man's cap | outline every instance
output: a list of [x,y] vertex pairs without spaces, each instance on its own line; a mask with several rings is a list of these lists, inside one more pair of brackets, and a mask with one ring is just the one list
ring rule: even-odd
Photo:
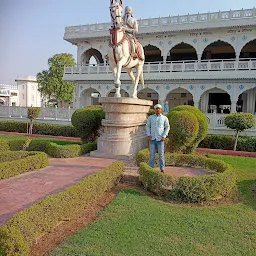
[[156,104],[154,107],[154,109],[160,108],[161,110],[162,108],[163,107],[159,104]]

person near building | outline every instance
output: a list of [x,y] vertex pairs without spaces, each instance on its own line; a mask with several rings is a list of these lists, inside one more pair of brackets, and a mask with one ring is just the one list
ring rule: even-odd
[[164,173],[165,165],[164,151],[165,145],[165,140],[169,132],[170,128],[169,121],[167,117],[163,115],[162,114],[162,105],[158,104],[154,106],[155,114],[150,116],[149,117],[147,121],[146,128],[146,130],[149,142],[150,154],[150,165],[153,169],[155,165],[155,157],[156,151],[158,151],[159,157],[159,161],[160,171]]

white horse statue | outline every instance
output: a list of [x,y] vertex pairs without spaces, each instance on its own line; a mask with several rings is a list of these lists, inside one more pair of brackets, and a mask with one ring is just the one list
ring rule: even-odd
[[[130,38],[125,31],[125,29],[123,26],[123,13],[122,0],[110,0],[110,11],[112,22],[112,26],[110,30],[111,39],[108,53],[107,57],[114,77],[114,82],[116,90],[115,97],[121,97],[120,91],[121,89],[121,83],[120,79],[122,68],[125,68],[132,81],[134,88],[132,96],[133,98],[137,98],[137,91],[139,80],[144,88],[144,82],[143,69],[145,57],[143,46],[136,41],[137,47],[137,58],[133,57],[133,50],[135,46],[133,48],[133,39]],[[135,77],[132,68],[136,67],[136,75]]]

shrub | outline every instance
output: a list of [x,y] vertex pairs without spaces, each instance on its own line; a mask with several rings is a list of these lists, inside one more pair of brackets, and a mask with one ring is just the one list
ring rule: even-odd
[[183,111],[185,110],[190,112],[194,114],[196,117],[198,121],[199,125],[199,130],[197,135],[193,142],[188,146],[186,148],[185,153],[193,153],[198,146],[201,141],[205,138],[208,132],[208,123],[205,115],[198,109],[194,107],[186,105],[182,106],[178,106],[172,109],[171,110],[169,113],[173,111]]
[[18,151],[23,150],[24,146],[26,142],[26,138],[18,138],[16,139],[11,139],[7,141],[7,142],[9,146],[11,151]]
[[150,115],[154,115],[155,113],[154,109],[150,109],[147,114],[148,118]]
[[82,108],[78,109],[73,113],[71,121],[73,126],[74,126],[81,138],[84,142],[93,141],[94,141],[99,134],[100,129],[102,120],[105,116],[103,109],[101,106],[89,106],[91,107]]
[[50,142],[46,140],[34,139],[33,138],[28,146],[27,150],[30,151],[38,151],[47,153],[47,146],[48,146]]
[[120,178],[125,165],[121,162],[116,162],[101,171],[93,174],[85,178],[76,184],[71,186],[56,194],[48,196],[39,201],[34,203],[33,205],[14,215],[5,225],[0,228],[0,240],[0,246],[3,255],[14,255],[13,252],[15,247],[15,256],[29,256],[30,247],[37,238],[48,232],[51,232],[60,222],[71,218],[88,203],[98,198],[106,191],[112,188]]
[[[72,125],[63,125],[57,124],[43,123],[37,122],[33,124],[33,133],[36,134],[47,135],[58,136],[75,137],[79,137],[78,133]],[[0,120],[0,131],[13,132],[23,133],[27,133],[27,122],[17,121],[12,121]]]
[[29,107],[27,111],[27,116],[30,121],[29,130],[29,134],[32,134],[33,132],[33,120],[37,119],[39,117],[41,110],[41,108],[37,107]]
[[0,179],[3,179],[12,177],[22,173],[42,168],[47,166],[48,164],[48,158],[46,154],[42,152],[27,152],[23,151],[23,152],[16,151],[12,152],[13,151],[9,151],[7,152],[3,152],[2,151],[0,161],[1,159],[0,166]]
[[58,158],[68,158],[77,157],[84,154],[88,153],[91,151],[96,150],[97,146],[97,144],[95,143],[89,143],[80,145],[76,144],[72,145],[63,145],[63,146],[55,144],[56,143],[49,143],[46,149],[47,153],[53,157]]
[[168,115],[168,117],[170,124],[170,130],[168,138],[168,151],[173,152],[183,152],[186,148],[187,147],[191,145],[195,139],[198,133],[199,127],[199,125],[197,119],[195,115],[187,111],[170,111]]
[[147,163],[149,160],[149,150],[142,150],[137,155],[137,162],[140,167],[139,172],[141,181],[144,187],[150,191],[155,193],[160,196],[163,196],[169,199],[187,202],[197,203],[210,202],[208,201],[218,200],[231,195],[236,186],[236,179],[234,174],[231,169],[231,166],[220,160],[212,159],[206,157],[195,155],[176,154],[166,153],[166,165],[197,167],[217,172],[211,175],[188,177],[177,177],[162,173],[150,167]]
[[237,146],[238,137],[240,132],[244,131],[244,130],[252,128],[255,124],[255,119],[253,115],[249,113],[234,113],[227,115],[224,120],[226,126],[231,129],[235,130],[236,134],[235,135],[234,150],[236,150]]
[[10,148],[7,142],[5,141],[0,140],[0,153],[2,151],[6,151],[10,150]]

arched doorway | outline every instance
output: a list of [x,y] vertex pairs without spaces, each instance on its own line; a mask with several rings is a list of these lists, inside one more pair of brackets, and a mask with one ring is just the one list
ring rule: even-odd
[[202,94],[200,99],[199,106],[200,110],[204,113],[214,113],[212,112],[221,113],[225,113],[227,114],[231,112],[231,102],[230,95],[225,91],[219,88],[214,88],[207,91]]
[[181,88],[179,88],[172,90],[166,97],[166,101],[168,102],[169,106],[170,110],[171,109],[177,106],[182,105],[189,105],[194,106],[193,96],[190,92],[185,89]]
[[92,48],[84,52],[81,56],[81,63],[82,65],[86,65],[90,64],[95,65],[103,64],[104,62],[102,55],[97,49]]
[[204,50],[202,56],[201,60],[208,60],[212,59],[216,60],[231,59],[235,59],[236,57],[235,48],[234,50],[233,46],[226,42],[220,40],[218,41],[217,41],[208,45]]
[[246,44],[242,49],[240,53],[240,58],[247,58],[249,59],[256,58],[256,39],[255,39],[251,41]]
[[155,90],[149,88],[145,88],[141,90],[140,90],[137,95],[139,99],[149,100],[153,101],[153,106],[157,104],[158,104],[159,95],[158,94]]
[[93,88],[88,88],[90,89],[85,89],[85,90],[81,92],[79,102],[79,107],[82,107],[94,105],[100,105],[99,103],[100,93],[99,91]]
[[169,55],[167,58],[167,61],[179,61],[192,60],[196,60],[198,59],[196,51],[194,47],[186,43],[183,42],[175,46],[170,50]]
[[240,112],[246,112],[250,113],[255,114],[256,110],[256,87],[251,89],[250,89],[246,91],[239,95],[237,105],[237,111]]
[[[122,97],[129,97],[129,94],[123,89],[120,90],[121,96]],[[114,89],[112,90],[108,93],[108,97],[114,97],[116,90]]]
[[148,46],[142,47],[144,48],[145,58],[145,62],[161,62],[163,61],[163,57],[161,55],[161,50],[155,46],[151,45],[146,45]]

